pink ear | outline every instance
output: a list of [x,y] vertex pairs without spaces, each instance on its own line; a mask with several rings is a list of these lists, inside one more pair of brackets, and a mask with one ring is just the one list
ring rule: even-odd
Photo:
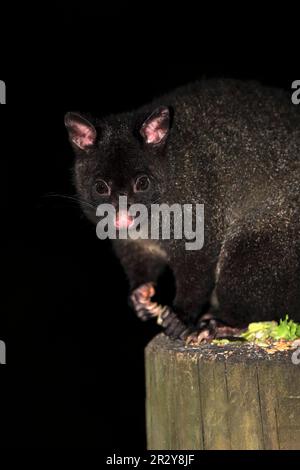
[[96,140],[97,134],[96,130],[92,124],[86,119],[76,113],[67,113],[65,117],[65,124],[68,130],[71,141],[77,146],[81,149],[84,150],[94,144]]
[[141,127],[140,132],[144,140],[148,144],[158,144],[162,142],[166,137],[169,131],[170,123],[170,119],[169,108],[163,107],[155,110],[146,120]]

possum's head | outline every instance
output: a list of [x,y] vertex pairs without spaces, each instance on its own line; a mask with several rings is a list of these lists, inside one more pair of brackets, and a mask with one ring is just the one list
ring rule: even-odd
[[[96,208],[101,204],[111,204],[118,210],[119,196],[127,196],[128,206],[139,203],[145,205],[148,209],[152,203],[160,203],[166,184],[167,148],[171,126],[171,116],[169,107],[161,107],[136,114],[124,113],[99,120],[71,112],[65,115],[65,124],[69,134],[69,138],[75,153],[75,184],[85,213],[93,222],[97,223]],[[117,212],[115,223],[116,228],[131,226],[132,219],[124,210],[121,214]]]

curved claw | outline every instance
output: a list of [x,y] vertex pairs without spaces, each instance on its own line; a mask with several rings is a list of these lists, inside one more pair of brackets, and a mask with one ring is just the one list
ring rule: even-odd
[[207,343],[211,342],[214,338],[226,338],[226,337],[239,335],[243,330],[241,329],[232,327],[225,325],[212,317],[212,318],[205,322],[206,323],[200,322],[203,326],[192,331],[190,333],[186,338],[186,344],[193,344],[198,345],[203,342],[207,342]]
[[211,342],[216,336],[215,332],[210,330],[210,329],[206,327],[201,330],[196,330],[190,333],[187,337],[185,341],[187,345],[198,345],[202,342]]

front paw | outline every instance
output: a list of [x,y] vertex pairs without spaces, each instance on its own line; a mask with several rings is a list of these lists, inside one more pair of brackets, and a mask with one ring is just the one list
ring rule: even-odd
[[129,298],[138,317],[143,321],[153,318],[156,318],[157,324],[163,328],[166,335],[173,339],[181,338],[187,330],[187,327],[173,310],[171,307],[165,305],[161,305],[151,300],[155,293],[155,287],[153,283],[146,283],[134,290]]
[[149,283],[144,284],[137,288],[131,293],[130,298],[131,303],[138,317],[143,321],[145,321],[156,316],[155,311],[155,307],[158,305],[150,300],[155,294],[155,289],[154,284],[149,282]]

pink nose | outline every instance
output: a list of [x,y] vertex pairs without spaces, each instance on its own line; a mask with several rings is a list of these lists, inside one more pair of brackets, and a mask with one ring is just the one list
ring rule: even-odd
[[134,219],[125,211],[121,211],[123,212],[118,212],[116,215],[115,223],[115,227],[118,229],[124,228],[128,228],[133,225]]

